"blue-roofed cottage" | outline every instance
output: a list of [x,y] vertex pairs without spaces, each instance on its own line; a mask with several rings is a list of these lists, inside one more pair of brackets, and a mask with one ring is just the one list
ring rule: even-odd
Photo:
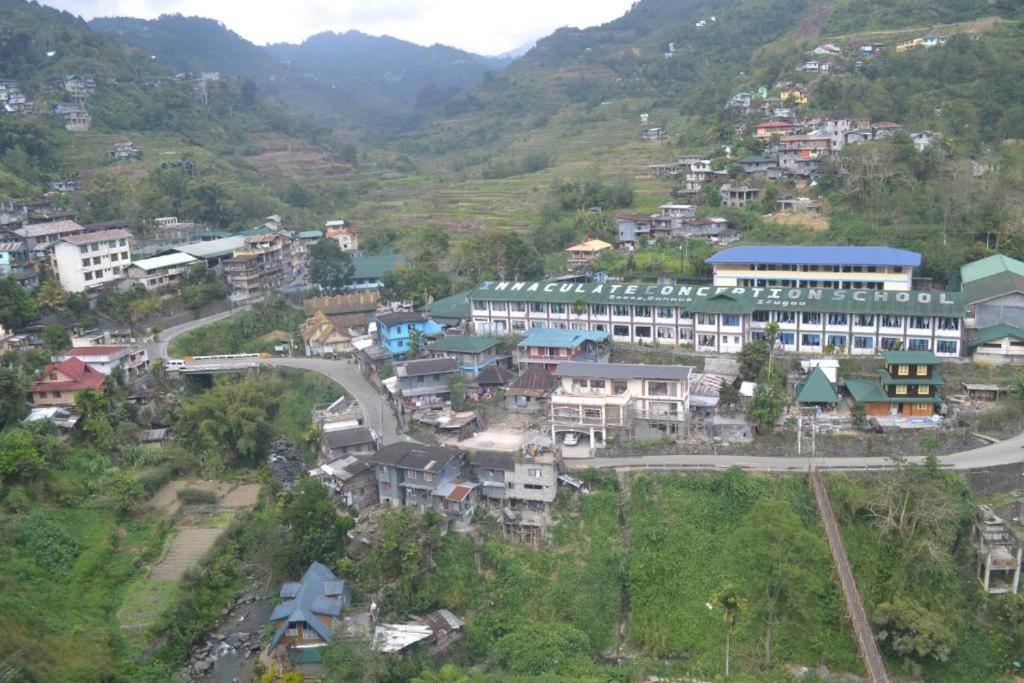
[[608,332],[598,330],[569,330],[542,328],[533,328],[517,347],[517,361],[522,371],[532,366],[539,366],[552,373],[559,363],[567,361],[590,362],[607,361],[609,351],[607,346]]
[[352,603],[350,590],[345,580],[339,579],[324,565],[313,561],[299,582],[284,583],[280,592],[281,603],[274,608],[269,620],[275,630],[267,651],[271,654],[278,646],[288,649],[302,649],[323,646],[334,640],[333,627],[341,618],[342,609]]

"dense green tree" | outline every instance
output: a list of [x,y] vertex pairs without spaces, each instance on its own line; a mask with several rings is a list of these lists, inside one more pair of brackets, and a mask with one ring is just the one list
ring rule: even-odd
[[11,428],[0,432],[0,481],[8,481],[29,479],[44,469],[45,463],[35,444],[31,433],[22,429]]
[[445,297],[451,294],[451,283],[448,276],[444,271],[429,263],[417,263],[412,265],[402,266],[384,276],[382,296],[384,300],[403,301],[409,301],[418,306],[422,306],[430,300],[434,300]]
[[195,313],[211,303],[224,299],[229,294],[229,287],[226,281],[203,263],[196,263],[182,276],[179,287],[182,298],[187,309]]
[[0,366],[0,429],[4,429],[19,423],[29,413],[29,407],[26,398],[28,383],[18,367],[8,367]]
[[510,674],[532,676],[555,673],[568,673],[579,658],[589,658],[589,641],[584,633],[572,625],[530,621],[518,625],[514,630],[497,640],[492,649],[490,657],[494,665]]
[[351,253],[342,250],[339,243],[335,239],[323,238],[311,247],[309,273],[311,283],[317,287],[323,292],[334,293],[341,291],[348,283],[354,269]]
[[748,602],[751,616],[760,621],[763,631],[763,645],[762,668],[771,669],[775,645],[774,638],[780,625],[785,623],[798,624],[805,621],[823,589],[823,574],[818,570],[829,562],[825,544],[818,535],[804,527],[799,517],[786,500],[765,497],[757,501],[728,540],[730,555],[734,559],[736,575],[743,577],[742,589]]
[[282,575],[300,575],[314,560],[332,567],[343,555],[346,532],[355,525],[351,517],[339,515],[331,499],[329,490],[318,481],[308,477],[302,477],[290,491],[284,494],[281,503],[281,520],[286,529],[277,556],[277,562]]
[[767,367],[769,356],[769,348],[767,344],[761,341],[752,341],[745,344],[738,355],[739,369],[739,373],[743,380],[748,381],[754,381],[763,368]]
[[237,465],[253,466],[258,463],[273,436],[273,421],[278,409],[276,396],[283,390],[279,383],[250,377],[240,381],[217,383],[212,389],[182,401],[174,419],[174,430],[182,446],[194,453],[225,453],[227,461]]
[[779,372],[772,373],[766,365],[757,376],[753,396],[750,402],[747,413],[748,417],[756,423],[760,429],[767,432],[772,430],[777,419],[782,415],[786,405],[786,380],[784,375]]
[[42,333],[42,338],[45,349],[54,356],[71,347],[71,339],[70,334],[64,326],[59,324],[53,324],[47,326]]
[[941,612],[934,612],[925,608],[913,599],[901,596],[893,596],[891,600],[879,604],[873,617],[878,633],[878,639],[889,646],[897,654],[918,659],[930,658],[942,662],[946,661],[958,642],[957,635]]
[[0,280],[0,323],[9,330],[20,328],[36,318],[38,314],[38,309],[35,301],[20,285],[15,277],[9,276]]

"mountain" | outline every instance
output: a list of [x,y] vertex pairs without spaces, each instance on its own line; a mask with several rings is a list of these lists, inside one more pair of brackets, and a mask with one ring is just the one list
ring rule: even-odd
[[540,38],[530,40],[510,50],[497,55],[497,59],[505,59],[514,60],[524,55],[534,47],[539,39]]
[[166,65],[178,71],[215,71],[252,78],[264,93],[274,96],[287,106],[315,114],[325,120],[381,130],[410,127],[428,111],[458,93],[474,86],[489,71],[502,68],[513,60],[506,57],[485,57],[442,45],[422,46],[387,36],[371,36],[355,31],[316,34],[300,44],[282,43],[258,47],[214,20],[175,14],[148,20],[121,17],[97,18],[88,23],[94,30],[112,35],[122,43],[149,52]]

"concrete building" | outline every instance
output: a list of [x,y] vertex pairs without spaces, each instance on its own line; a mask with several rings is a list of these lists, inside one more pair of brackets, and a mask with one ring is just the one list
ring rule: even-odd
[[1022,547],[1020,541],[1003,519],[987,506],[981,505],[978,509],[972,528],[971,539],[977,558],[976,565],[977,577],[985,593],[990,595],[1007,594],[1015,594],[1019,592],[1022,563]]
[[400,384],[402,400],[407,406],[420,407],[445,403],[450,400],[451,392],[448,381],[459,371],[459,362],[450,358],[436,358],[409,361],[395,364],[394,370]]
[[559,364],[554,372],[556,387],[550,398],[552,439],[567,432],[575,432],[589,437],[590,448],[602,447],[611,436],[649,438],[656,435],[673,438],[685,436],[689,410],[689,378],[693,368],[686,366],[662,366],[637,364],[564,362]]
[[385,348],[396,358],[402,358],[409,352],[415,336],[419,336],[425,345],[429,337],[440,335],[443,331],[442,327],[422,314],[414,311],[397,311],[385,310],[376,312],[373,319],[376,326],[376,332],[380,345]]
[[527,370],[531,367],[540,367],[549,372],[553,372],[559,363],[570,361],[583,362],[600,362],[607,361],[610,351],[607,342],[610,334],[605,330],[585,330],[551,329],[540,327],[531,328],[525,338],[516,347],[516,361],[521,370]]
[[921,255],[916,252],[884,247],[770,246],[740,246],[721,250],[704,261],[713,267],[713,285],[724,287],[827,287],[837,289],[865,289],[893,291],[910,291],[912,287],[913,269],[921,265]]
[[51,262],[54,272],[65,291],[78,293],[123,279],[125,271],[131,261],[129,240],[133,237],[127,230],[116,229],[65,237],[54,245]]
[[24,251],[29,258],[41,258],[47,255],[52,246],[64,238],[96,231],[91,231],[72,220],[56,220],[40,223],[31,223],[15,229],[11,232],[22,242]]
[[[358,233],[354,228],[344,225],[344,221],[328,221],[326,224],[326,229],[325,237],[337,241],[342,251],[347,252],[354,252],[359,250]],[[341,225],[336,224],[341,223]]]
[[760,188],[745,186],[741,186],[730,184],[725,184],[719,190],[722,206],[737,208],[742,208],[754,202],[758,201],[761,192]]
[[95,370],[105,375],[109,375],[116,367],[121,366],[127,377],[132,378],[146,371],[150,365],[145,345],[139,345],[87,345],[75,346],[55,356],[55,361],[62,362],[74,358],[86,363]]
[[178,252],[136,261],[129,265],[126,272],[127,278],[136,284],[141,284],[148,292],[176,285],[197,260],[189,254]]
[[400,442],[384,446],[366,460],[374,466],[380,500],[384,505],[412,507],[418,511],[433,510],[456,522],[468,522],[472,517],[479,494],[479,485],[462,479],[462,467],[466,454],[463,450],[451,447],[426,445],[408,442]]
[[558,328],[609,332],[613,342],[677,345],[687,345],[698,351],[738,353],[746,341],[762,339],[768,322],[777,322],[781,330],[776,343],[785,351],[822,354],[828,344],[839,353],[863,355],[891,349],[930,350],[940,357],[959,357],[962,353],[963,320],[966,314],[961,292],[901,291],[770,286],[720,286],[695,284],[504,282],[483,282],[468,294],[475,330],[481,334],[515,334],[517,329]]
[[470,377],[476,377],[487,366],[497,364],[502,358],[497,351],[501,342],[501,338],[477,336],[445,336],[427,344],[426,349],[431,358],[449,358],[457,361],[459,372]]

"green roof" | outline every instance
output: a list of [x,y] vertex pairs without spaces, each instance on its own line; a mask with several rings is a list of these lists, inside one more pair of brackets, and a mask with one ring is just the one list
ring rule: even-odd
[[354,268],[350,279],[381,279],[385,274],[395,271],[398,267],[407,263],[406,258],[400,254],[382,254],[369,256],[357,256],[352,259]]
[[1024,262],[1000,254],[996,254],[961,266],[961,277],[965,284],[987,277],[1001,273],[1007,272],[1024,277]]
[[966,315],[962,294],[958,292],[855,290],[820,288],[734,287],[692,284],[660,285],[648,283],[564,283],[542,282],[483,282],[468,293],[469,300],[494,301],[533,301],[571,304],[580,301],[590,304],[620,304],[677,306],[692,312],[727,313],[748,313],[755,310],[792,310],[796,311],[937,316],[961,318]]
[[998,324],[979,329],[978,337],[968,343],[968,347],[973,347],[1010,337],[1020,339],[1024,339],[1024,329],[1005,324]]
[[305,239],[322,238],[324,233],[319,230],[307,230],[298,232],[295,236],[301,239]]
[[972,304],[985,301],[1016,292],[1024,292],[1024,276],[1009,271],[1005,271],[984,277],[965,283],[963,287],[965,300],[968,304]]
[[778,163],[776,159],[766,157],[757,155],[749,155],[739,160],[738,164],[765,163],[771,163],[773,164]]
[[856,403],[887,403],[892,400],[877,381],[860,379],[848,379],[844,381],[847,390]]
[[812,404],[820,404],[824,403],[835,404],[840,400],[831,382],[820,367],[816,367],[796,385],[796,398],[799,403]]
[[883,358],[887,364],[906,365],[939,365],[939,359],[930,351],[890,351],[882,351]]
[[437,300],[426,306],[426,311],[431,318],[438,319],[461,319],[469,317],[469,306],[467,298],[468,292],[462,292],[451,296]]
[[885,369],[876,369],[880,376],[881,383],[886,386],[891,385],[902,385],[915,386],[922,385],[941,386],[945,384],[944,380],[938,372],[933,372],[931,377],[917,377],[913,376],[903,377],[894,377]]
[[496,346],[500,343],[499,339],[492,337],[470,336],[447,336],[429,343],[426,348],[431,351],[436,351],[462,353],[480,353]]

